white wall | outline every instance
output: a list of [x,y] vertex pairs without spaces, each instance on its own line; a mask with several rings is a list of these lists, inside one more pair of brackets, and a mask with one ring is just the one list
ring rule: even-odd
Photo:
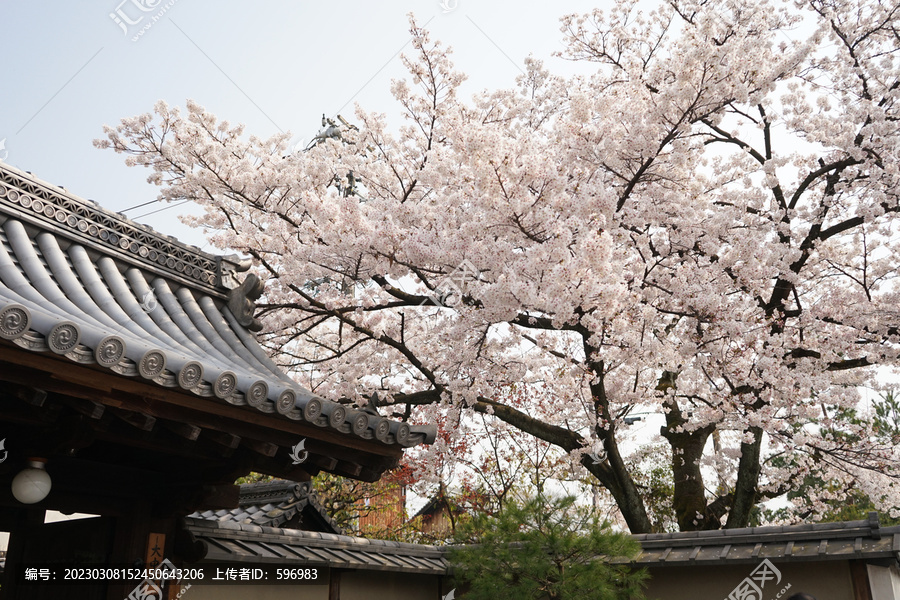
[[897,566],[883,567],[872,565],[867,565],[869,581],[873,600],[900,600],[900,571]]

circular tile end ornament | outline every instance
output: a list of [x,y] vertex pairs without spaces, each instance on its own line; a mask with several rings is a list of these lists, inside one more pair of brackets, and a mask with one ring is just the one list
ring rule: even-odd
[[166,356],[161,350],[150,350],[142,357],[138,364],[138,370],[141,376],[147,379],[152,379],[160,375],[166,367]]
[[375,438],[382,442],[385,442],[390,432],[390,422],[386,419],[378,419],[378,421],[373,428]]
[[353,433],[358,436],[362,436],[368,428],[368,424],[369,420],[368,415],[363,412],[358,412],[353,416],[351,418],[351,428]]
[[396,440],[398,444],[404,445],[408,444],[409,440],[410,432],[410,428],[408,424],[402,421],[397,427],[394,435]]
[[52,328],[47,337],[47,344],[50,350],[57,354],[64,354],[74,348],[78,343],[80,337],[80,333],[76,324],[69,322],[64,322],[56,325]]
[[214,383],[213,388],[214,395],[219,398],[224,399],[231,397],[235,392],[237,385],[237,379],[235,374],[230,371],[226,371],[219,375]]
[[178,385],[185,389],[192,389],[198,386],[202,382],[203,368],[199,362],[194,361],[190,361],[183,366],[178,375]]
[[[248,403],[252,406],[257,407],[262,406],[268,397],[268,386],[266,382],[261,380],[258,380],[249,387],[245,395]],[[277,407],[279,411],[283,410],[281,399],[278,400]],[[290,408],[293,407],[292,403]]]
[[333,428],[338,428],[346,421],[347,415],[347,411],[345,407],[337,403],[331,403],[332,407],[328,415],[329,421],[329,425]]
[[317,398],[311,398],[306,401],[302,408],[304,420],[312,422],[316,420],[322,413],[322,402]]
[[16,304],[11,304],[0,311],[0,338],[8,340],[13,340],[19,338],[27,332],[30,326],[31,320],[29,311],[23,306]]
[[293,410],[296,404],[296,395],[293,390],[287,389],[280,394],[276,402],[278,409],[281,414],[287,414]]
[[107,367],[112,367],[119,363],[124,355],[125,351],[125,341],[114,335],[103,338],[94,351],[94,357],[98,364]]

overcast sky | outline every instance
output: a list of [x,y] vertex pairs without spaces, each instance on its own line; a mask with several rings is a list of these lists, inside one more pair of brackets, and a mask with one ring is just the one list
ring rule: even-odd
[[[466,0],[305,2],[297,0],[238,1],[162,0],[83,0],[76,2],[27,2],[23,0],[0,0],[0,147],[0,160],[117,212],[154,200],[159,190],[146,182],[148,170],[126,167],[122,156],[92,147],[92,141],[103,136],[103,125],[116,125],[121,118],[151,111],[157,99],[181,106],[190,97],[221,118],[246,124],[248,132],[264,138],[279,131],[291,131],[296,142],[304,145],[319,130],[322,113],[352,118],[356,102],[366,110],[386,112],[397,125],[397,107],[389,92],[390,81],[405,74],[398,54],[410,51],[407,14],[413,12],[435,38],[453,47],[457,68],[469,74],[468,91],[511,86],[529,53],[565,70],[570,66],[550,55],[563,47],[558,18],[563,14],[590,11],[597,3],[576,0],[496,2]],[[169,205],[156,204],[125,212],[127,216],[213,252],[200,233],[178,223],[183,206],[141,216]],[[0,532],[0,549],[6,544]]]
[[[146,182],[148,170],[126,167],[122,156],[92,147],[92,140],[103,136],[103,126],[150,110],[158,99],[180,106],[192,98],[223,119],[246,124],[248,132],[262,137],[288,130],[303,145],[319,130],[322,113],[352,118],[355,102],[366,109],[398,114],[389,90],[390,80],[405,75],[398,54],[410,51],[407,14],[413,12],[435,38],[453,47],[457,68],[469,74],[468,91],[512,85],[529,53],[565,70],[567,65],[550,55],[563,47],[558,17],[565,13],[590,11],[597,3],[569,0],[558,1],[476,2],[469,0],[304,2],[296,0],[273,0],[256,2],[181,0],[96,0],[73,2],[35,2],[0,0],[0,56],[3,66],[0,100],[0,159],[116,212],[156,199],[157,189]],[[157,204],[125,212],[128,216],[189,243],[205,246],[203,235],[176,222],[182,207],[142,216],[167,205]]]

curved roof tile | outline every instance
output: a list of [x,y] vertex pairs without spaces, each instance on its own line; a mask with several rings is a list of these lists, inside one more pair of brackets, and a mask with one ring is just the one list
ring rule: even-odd
[[262,412],[274,413],[359,437],[407,447],[434,441],[435,426],[411,426],[352,409],[319,397],[296,383],[271,360],[227,307],[228,290],[223,281],[245,267],[233,259],[210,256],[59,190],[5,165],[0,165],[0,337],[32,351],[50,351],[81,363],[93,362],[127,376],[144,378],[164,387],[180,387],[201,396],[213,396],[234,405],[249,405]]

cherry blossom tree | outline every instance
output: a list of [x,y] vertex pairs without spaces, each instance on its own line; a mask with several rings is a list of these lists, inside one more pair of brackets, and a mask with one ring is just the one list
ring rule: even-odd
[[[414,23],[410,76],[390,88],[407,120],[391,128],[385,116],[358,109],[354,128],[338,127],[304,152],[290,152],[287,134],[259,140],[189,102],[183,112],[160,102],[152,114],[125,119],[96,144],[127,154],[128,164],[148,166],[164,200],[195,200],[206,212],[194,221],[217,245],[250,254],[266,287],[262,315],[268,346],[321,395],[361,402],[377,390],[381,406],[411,420],[440,421],[450,437],[464,435],[466,414],[484,413],[560,449],[611,495],[633,533],[650,531],[651,520],[630,462],[625,418],[638,410],[665,414],[661,435],[671,450],[674,515],[681,530],[745,526],[756,504],[785,493],[812,471],[838,481],[851,481],[883,506],[897,506],[898,452],[872,435],[871,424],[840,419],[858,401],[857,388],[900,362],[897,270],[900,56],[898,3],[878,0],[671,0],[647,12],[632,0],[607,11],[562,18],[568,58],[583,63],[584,75],[559,77],[532,59],[515,89],[491,90],[464,101],[459,92],[464,76],[454,70],[448,51]],[[449,445],[441,441],[415,458],[423,469],[438,464]],[[513,383],[526,391],[524,403],[508,403],[500,392]]]

